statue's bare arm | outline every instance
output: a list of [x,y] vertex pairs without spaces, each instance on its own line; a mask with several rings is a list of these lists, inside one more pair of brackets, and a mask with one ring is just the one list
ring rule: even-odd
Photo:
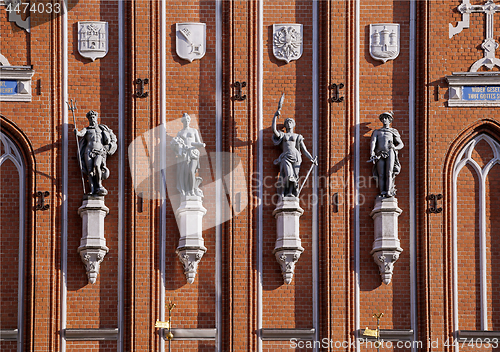
[[83,130],[78,131],[78,130],[76,127],[74,130],[75,135],[79,137],[81,137],[85,136],[87,129],[85,128],[81,129]]
[[278,138],[280,137],[280,135],[276,127],[276,121],[279,116],[280,116],[280,112],[278,110],[274,115],[272,123],[272,127],[274,135]]
[[195,128],[195,141],[192,143],[191,143],[194,147],[198,147],[198,148],[207,146],[206,145],[206,144],[201,142],[201,137],[200,139],[199,134],[197,130]]
[[396,134],[394,139],[395,139],[394,149],[397,150],[399,150],[403,148],[404,146],[404,144],[399,134]]
[[317,159],[317,157],[313,157],[307,149],[303,140],[300,142],[300,146],[302,150],[302,151],[311,161],[312,162],[317,165],[318,164]]
[[371,157],[373,157],[377,154],[375,152],[378,135],[379,134],[377,130],[375,130],[372,134],[370,145],[370,153]]

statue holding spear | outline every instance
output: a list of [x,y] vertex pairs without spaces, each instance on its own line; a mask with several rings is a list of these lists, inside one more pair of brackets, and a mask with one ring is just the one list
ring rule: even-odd
[[[285,132],[278,130],[276,126],[276,120],[280,117],[285,95],[283,93],[278,105],[278,108],[273,118],[272,126],[273,132],[272,139],[275,145],[280,145],[282,149],[281,155],[273,163],[280,166],[280,170],[277,191],[282,197],[298,197],[311,172],[313,167],[318,164],[317,159],[310,154],[305,145],[303,136],[294,132],[295,122],[291,117],[284,120]],[[308,157],[312,163],[311,167],[302,186],[299,187],[299,173],[302,160],[302,153]]]
[[[86,192],[85,184],[83,175],[83,171],[82,162],[80,157],[79,146],[78,136],[76,136],[77,154],[77,158],[79,162],[79,167],[80,167],[83,190],[84,195]],[[71,102],[67,102],[68,108],[72,113],[73,117],[75,131],[77,129],[76,127],[75,110],[77,110],[76,103],[77,102],[72,100],[71,98]]]
[[[98,116],[97,112],[91,110],[85,115],[89,121],[89,126],[80,130],[75,127],[74,132],[77,137],[84,137],[78,143],[78,156],[80,168],[82,172],[88,175],[88,181],[90,185],[90,195],[95,196],[105,196],[108,192],[102,185],[102,180],[109,178],[109,170],[106,165],[107,156],[114,154],[117,148],[117,138],[110,128],[103,124],[98,124],[97,120]],[[74,112],[75,107],[70,106],[70,110]]]

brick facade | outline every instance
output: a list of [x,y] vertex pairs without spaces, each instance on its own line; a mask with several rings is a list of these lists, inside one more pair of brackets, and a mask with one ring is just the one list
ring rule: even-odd
[[[0,164],[0,350],[5,351],[167,351],[168,345],[154,321],[169,317],[163,305],[173,300],[173,329],[188,329],[198,337],[188,340],[173,337],[172,351],[377,351],[360,340],[365,327],[377,328],[373,313],[384,312],[380,327],[388,334],[401,333],[422,351],[477,351],[479,346],[451,347],[451,341],[465,331],[472,335],[493,338],[500,329],[498,217],[500,165],[491,166],[483,185],[475,169],[483,169],[500,154],[481,135],[500,144],[500,115],[498,107],[450,107],[446,76],[468,71],[473,63],[483,57],[486,15],[470,14],[470,26],[449,39],[449,24],[455,27],[463,18],[457,8],[459,1],[356,0],[310,1],[136,1],[68,0],[66,13],[32,12],[30,33],[10,21],[4,5],[0,5],[0,52],[12,66],[32,66],[31,101],[0,101],[1,134],[19,148],[25,174],[24,195],[19,195],[20,178],[10,159]],[[76,128],[87,127],[86,111],[97,110],[100,123],[109,126],[119,138],[119,150],[107,160],[111,177],[103,182],[108,191],[105,201],[110,213],[105,217],[106,254],[95,284],[90,284],[78,252],[83,227],[77,211],[82,202],[82,189],[72,115],[65,104],[68,99],[77,100]],[[282,93],[285,98],[278,125],[291,116],[309,151],[318,158],[319,164],[301,193],[300,234],[303,248],[291,283],[286,285],[274,254],[277,226],[273,214],[277,202],[275,185],[279,167],[272,163],[281,153],[272,141],[272,120]],[[179,241],[175,197],[160,197],[166,184],[175,184],[175,164],[169,143],[182,127],[180,117],[187,111],[205,144],[199,174],[203,181],[205,215],[203,236],[207,250],[199,264],[194,283],[188,284],[176,251]],[[382,126],[377,116],[386,111],[394,111],[393,127],[400,132],[405,148],[398,153],[403,168],[396,179],[398,206],[404,211],[399,218],[399,238],[403,249],[389,285],[384,284],[371,254],[375,226],[370,215],[378,192],[369,160],[371,134]],[[78,53],[78,21],[103,21],[108,23],[108,54],[92,62]],[[370,23],[397,23],[400,27],[399,57],[384,63],[370,57]],[[286,63],[273,56],[273,23],[303,25],[303,51],[300,59]],[[176,23],[206,23],[205,57],[189,62],[176,55]],[[479,137],[466,166],[455,172],[465,147]],[[137,97],[137,79],[148,79],[147,97]],[[35,193],[48,191],[46,210],[35,209],[40,200]],[[431,194],[443,194],[437,202],[442,212],[431,212]],[[384,351],[412,351],[407,344],[397,348],[397,339]],[[478,71],[496,73],[494,86],[500,86],[499,66]],[[300,176],[305,176],[311,164],[304,154]],[[237,82],[244,82],[244,100],[237,99]],[[500,32],[499,11],[493,23],[494,39]],[[341,85],[339,103],[331,84]],[[307,338],[291,343],[290,338],[305,333]],[[18,300],[18,283],[22,286],[22,302]],[[0,158],[7,153],[2,138]],[[286,338],[269,337],[273,330]],[[500,349],[485,345],[481,352]],[[472,5],[482,5],[487,1],[471,0]],[[224,180],[217,185],[218,172]],[[2,75],[10,69],[1,66]]]

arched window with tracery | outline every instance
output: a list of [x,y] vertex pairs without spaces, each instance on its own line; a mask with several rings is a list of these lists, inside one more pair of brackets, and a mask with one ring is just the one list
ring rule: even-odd
[[500,331],[500,143],[488,135],[483,133],[468,142],[459,154],[453,169],[453,296],[454,330],[464,336],[463,332],[469,332],[469,336],[473,336],[473,331]]
[[26,171],[24,159],[19,149],[10,137],[0,131],[0,283],[0,312],[1,316],[0,323],[0,350],[4,352],[17,351],[22,351],[24,317],[25,265],[25,252],[26,248],[25,239],[26,234],[25,227]]

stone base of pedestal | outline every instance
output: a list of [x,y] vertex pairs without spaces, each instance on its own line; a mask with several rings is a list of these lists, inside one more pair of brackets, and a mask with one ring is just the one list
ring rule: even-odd
[[176,212],[176,217],[180,235],[179,245],[176,251],[180,261],[183,265],[187,283],[193,283],[196,276],[198,265],[207,249],[204,245],[204,240],[202,236],[202,220],[207,211],[202,204],[202,198],[197,196],[188,196],[183,198],[179,207]]
[[304,249],[301,245],[301,240],[299,234],[299,219],[304,211],[300,206],[298,197],[283,197],[278,204],[273,213],[276,219],[277,225],[277,237],[274,252],[276,259],[280,265],[285,284],[290,284],[293,278],[295,267]]
[[276,249],[273,251],[275,255],[276,259],[280,265],[281,270],[284,282],[287,284],[291,284],[294,274],[295,266],[299,259],[301,254],[305,250],[301,247],[294,249]]
[[183,247],[185,248],[177,248],[176,252],[178,256],[180,261],[183,265],[184,269],[184,273],[186,277],[186,281],[190,284],[194,282],[197,272],[198,265],[200,262],[207,248],[203,247],[190,249]]
[[374,223],[374,241],[371,253],[379,269],[382,280],[385,284],[389,284],[392,279],[393,270],[395,262],[399,259],[399,255],[403,250],[400,246],[400,241],[398,237],[398,218],[402,211],[398,206],[397,198],[393,197],[387,198],[378,197],[375,202],[375,206],[371,213]]
[[78,251],[85,266],[87,273],[89,283],[94,284],[97,278],[101,264],[109,249],[106,245],[106,240],[104,234],[104,220],[109,211],[104,202],[104,197],[85,195],[83,201],[82,206],[77,210],[82,219],[82,237]]

